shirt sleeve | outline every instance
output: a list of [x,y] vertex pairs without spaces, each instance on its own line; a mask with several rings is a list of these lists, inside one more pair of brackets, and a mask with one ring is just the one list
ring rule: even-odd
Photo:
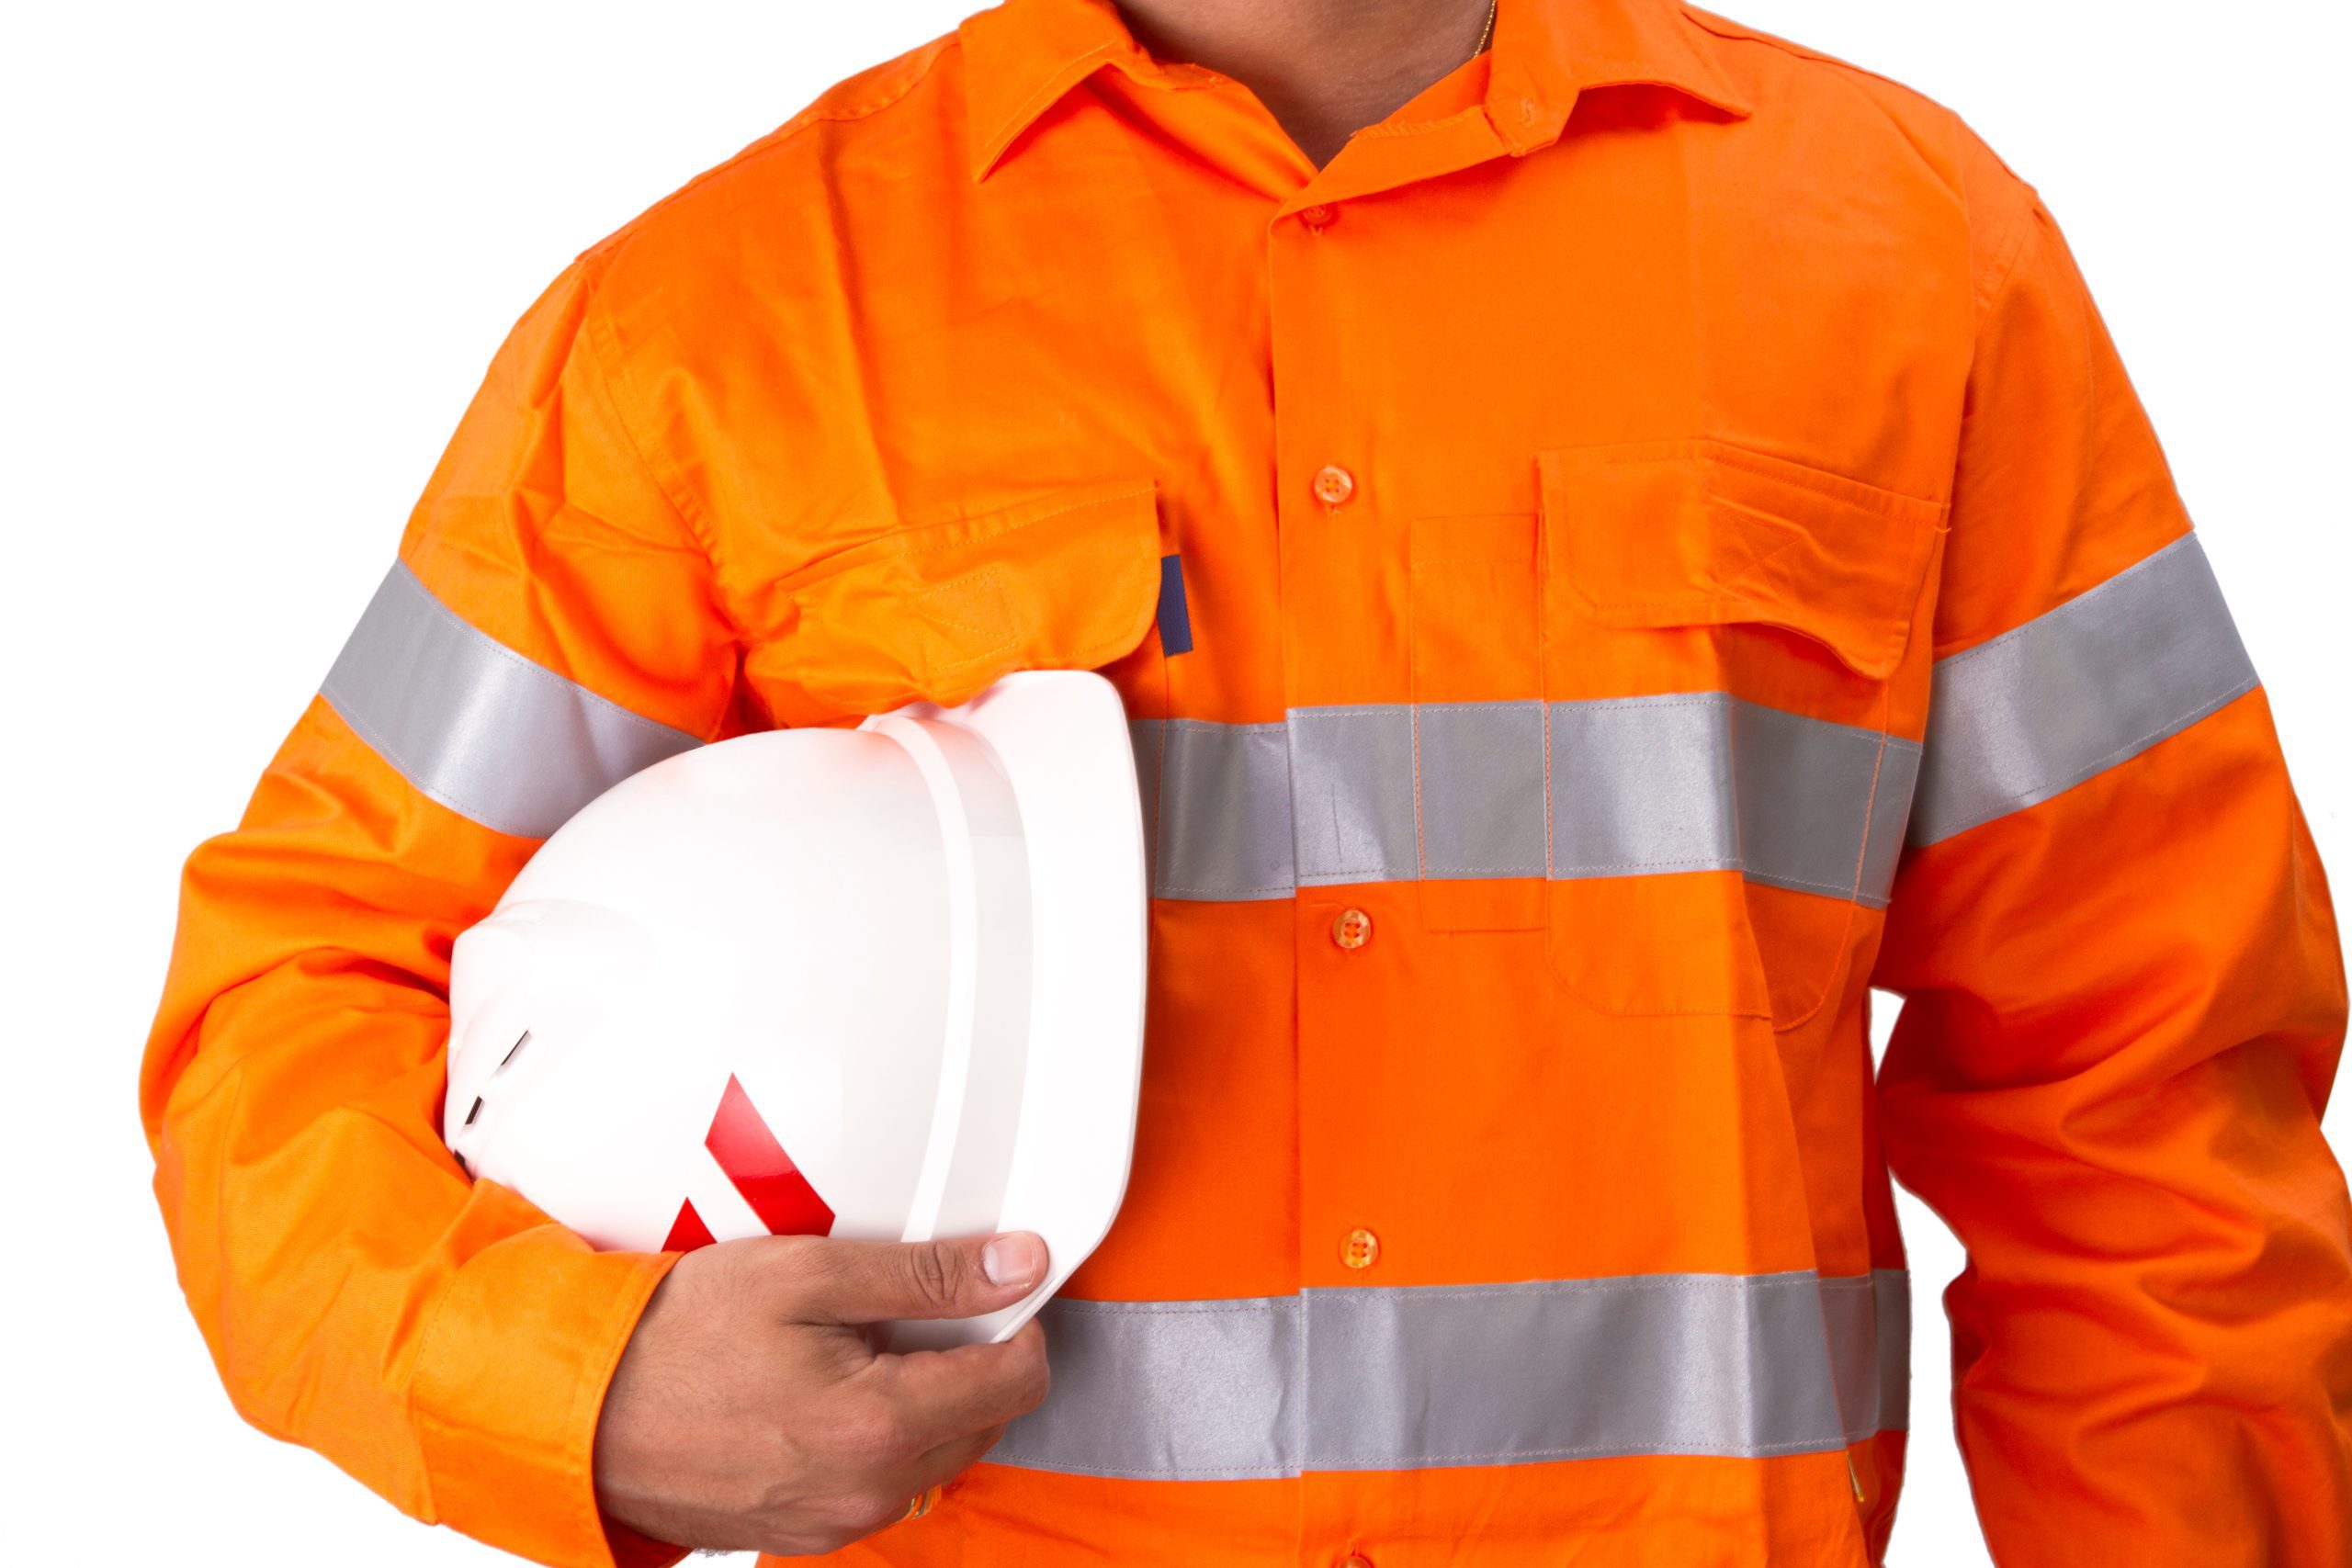
[[2097,1561],[2204,1567],[2352,1562],[2352,1214],[2320,1121],[2346,1024],[2341,950],[2324,874],[2284,763],[2268,705],[2151,430],[2061,234],[2030,188],[2017,185],[2009,238],[1986,270],[1935,623],[1936,660],[1921,779],[1873,983],[1903,998],[1880,1077],[1881,1122],[1891,1168],[1954,1228],[1969,1258],[1949,1292],[1958,1433],[1989,1544],[2004,1564]]
[[539,299],[503,347],[413,515],[392,567],[325,682],[266,770],[238,828],[199,847],[187,865],[173,964],[141,1074],[142,1109],[181,1284],[237,1409],[262,1430],[317,1450],[405,1511],[548,1564],[600,1564],[678,1555],[604,1528],[593,1495],[592,1445],[604,1388],[667,1257],[595,1252],[510,1190],[469,1180],[441,1140],[449,953],[456,934],[487,912],[543,834],[620,776],[719,732],[738,665],[705,548],[635,447],[605,365],[606,335],[584,261]]

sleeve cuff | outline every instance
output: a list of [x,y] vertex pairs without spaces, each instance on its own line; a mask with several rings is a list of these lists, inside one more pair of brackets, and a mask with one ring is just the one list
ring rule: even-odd
[[510,1193],[489,1202],[475,1207],[502,1210],[513,1233],[481,1249],[458,1269],[422,1339],[412,1387],[412,1414],[438,1520],[470,1537],[554,1568],[658,1568],[685,1554],[604,1520],[594,1492],[594,1442],[604,1394],[630,1334],[674,1255],[597,1251]]

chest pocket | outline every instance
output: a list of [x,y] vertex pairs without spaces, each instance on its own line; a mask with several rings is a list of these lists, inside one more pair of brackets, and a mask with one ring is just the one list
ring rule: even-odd
[[895,531],[821,558],[779,581],[772,590],[772,628],[746,660],[746,674],[774,718],[786,725],[837,723],[923,699],[949,706],[963,702],[1004,674],[1022,669],[1102,669],[1121,685],[1132,713],[1149,681],[1139,659],[1122,660],[1145,640],[1159,594],[1160,544],[1154,486],[1141,480],[1057,491],[975,516]]
[[1740,1013],[1793,1026],[1818,1009],[1890,883],[1917,768],[1917,745],[1884,732],[1892,682],[1925,678],[1924,661],[1907,661],[1946,519],[1945,507],[1743,447],[1696,440],[1550,451],[1540,457],[1551,831],[1547,940],[1557,977],[1594,1008],[1625,1014]]

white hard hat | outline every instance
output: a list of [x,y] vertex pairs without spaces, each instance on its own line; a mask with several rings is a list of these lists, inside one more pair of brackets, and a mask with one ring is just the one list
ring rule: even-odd
[[849,730],[816,728],[751,735],[685,752],[628,778],[584,808],[539,848],[490,916],[459,937],[453,953],[447,1140],[472,1174],[507,1185],[598,1247],[650,1250],[777,1232],[910,1241],[1031,1229],[1050,1247],[1048,1278],[1020,1304],[978,1319],[892,1325],[898,1348],[1005,1338],[1029,1317],[1103,1237],[1125,1190],[1142,1059],[1147,886],[1135,764],[1121,703],[1106,681],[1078,671],[1012,674],[957,709],[917,704]]

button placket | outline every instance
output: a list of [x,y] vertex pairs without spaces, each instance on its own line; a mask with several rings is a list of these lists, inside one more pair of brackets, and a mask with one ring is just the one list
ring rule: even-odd
[[[1395,551],[1367,464],[1381,449],[1382,427],[1352,371],[1364,349],[1351,337],[1351,315],[1341,306],[1374,232],[1334,222],[1341,215],[1319,203],[1273,229],[1269,277],[1287,709],[1334,702],[1335,613],[1382,591]],[[1355,1111],[1366,1092],[1367,1044],[1375,1055],[1386,1046],[1367,1032],[1398,1006],[1394,991],[1406,978],[1382,950],[1397,917],[1378,886],[1318,894],[1313,873],[1294,907],[1296,1006],[1293,1021],[1298,1090],[1296,1242],[1307,1317],[1329,1296],[1380,1282],[1387,1265],[1378,1224],[1389,1207],[1368,1179],[1381,1164],[1361,1137]],[[1299,1512],[1301,1561],[1363,1568],[1345,1495],[1309,1483]],[[1347,1399],[1345,1387],[1309,1371],[1301,1347],[1301,1414]],[[1324,809],[1292,759],[1293,819]],[[1364,650],[1374,659],[1402,655],[1402,646]]]

